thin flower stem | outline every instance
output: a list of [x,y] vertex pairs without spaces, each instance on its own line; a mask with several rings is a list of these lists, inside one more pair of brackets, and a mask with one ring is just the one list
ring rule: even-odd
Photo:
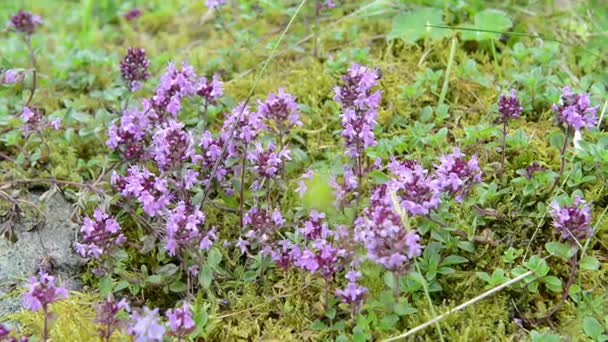
[[440,106],[444,103],[447,93],[449,84],[449,80],[450,74],[455,56],[456,49],[458,40],[457,40],[456,36],[453,36],[452,39],[447,67],[446,68],[444,80],[440,95],[439,97],[438,106]]
[[504,118],[503,128],[502,145],[502,150],[500,174],[501,178],[504,176],[505,167],[506,151],[506,141],[508,125],[508,120]]
[[[416,259],[414,259],[414,262],[416,270],[422,280],[422,284],[427,301],[432,315],[436,317],[437,315],[435,311],[429,291],[427,282],[424,276],[420,270],[419,266]],[[435,323],[435,324],[440,340],[440,341],[444,342],[444,339],[441,328],[438,322]]]
[[240,226],[242,230],[244,226],[244,213],[245,191],[245,186],[246,164],[246,156],[248,144],[245,144],[244,149],[242,160],[241,171],[240,195]]
[[48,309],[46,305],[43,306],[44,323],[42,339],[44,342],[48,341]]
[[541,318],[534,320],[534,323],[538,324],[544,322],[546,322],[552,318],[562,307],[569,296],[569,291],[574,283],[576,276],[578,268],[579,263],[576,253],[570,260],[571,268],[571,272],[567,283],[565,284],[562,295],[558,303],[548,314]]
[[25,42],[28,48],[31,66],[32,68],[32,85],[30,94],[27,101],[25,105],[26,108],[30,105],[36,91],[37,85],[37,65],[35,56],[34,51],[32,47],[31,41],[31,37],[28,36],[25,38]]

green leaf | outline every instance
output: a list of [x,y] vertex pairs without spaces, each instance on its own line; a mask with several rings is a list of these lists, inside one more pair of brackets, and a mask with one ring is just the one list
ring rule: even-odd
[[90,123],[93,119],[93,117],[91,115],[84,113],[76,111],[72,111],[70,114],[71,118],[72,118],[77,121],[83,123]]
[[469,262],[467,261],[469,260],[464,257],[457,255],[451,255],[447,257],[441,262],[442,267],[443,266],[455,265]]
[[416,10],[415,10],[398,15],[393,20],[391,32],[386,36],[390,40],[400,38],[408,43],[412,44],[423,38],[428,38],[434,40],[439,40],[450,35],[450,30],[430,27],[426,25],[434,25],[441,26],[445,25],[442,19],[443,15],[443,10],[432,8],[421,8]]
[[[508,14],[500,10],[492,9],[487,9],[477,13],[475,16],[473,25],[466,25],[466,28],[492,31],[503,32],[507,31],[513,24],[511,19]],[[475,40],[479,41],[490,40],[497,40],[501,37],[499,33],[494,33],[478,31],[467,31],[462,31],[462,36],[464,40]]]
[[538,277],[542,277],[546,276],[549,272],[550,269],[545,260],[536,255],[534,255],[526,262],[524,264],[527,268],[535,273]]
[[153,285],[160,285],[162,281],[162,277],[159,275],[155,275],[157,274],[149,276],[146,280],[146,282]]
[[168,277],[176,273],[178,269],[178,267],[174,264],[169,263],[169,264],[164,265],[158,269],[156,273],[161,276]]
[[583,321],[583,329],[586,335],[597,341],[599,341],[601,336],[603,332],[603,329],[601,325],[595,318],[591,317],[585,317]]
[[382,318],[379,325],[382,330],[393,330],[399,320],[399,316],[395,315],[390,315]]
[[402,316],[410,315],[416,313],[417,309],[411,306],[407,300],[404,300],[399,303],[395,303],[394,307],[394,311],[397,315]]
[[545,244],[546,250],[552,255],[563,259],[567,261],[576,253],[576,249],[573,245],[557,242],[549,242]]
[[372,179],[375,185],[376,184],[383,184],[387,183],[390,179],[390,177],[385,173],[379,170],[375,170],[371,172],[370,171],[369,175]]
[[396,280],[394,274],[390,272],[386,272],[383,277],[385,285],[389,288],[392,289],[394,289],[396,285],[397,287],[397,278]]
[[180,281],[176,281],[169,285],[169,290],[176,293],[181,293],[186,291],[187,287],[188,286],[184,283]]
[[548,276],[542,279],[547,289],[553,292],[557,293],[561,293],[563,289],[562,285],[562,281],[558,278],[554,276]]
[[209,288],[213,279],[213,273],[211,267],[208,265],[204,265],[199,273],[198,279],[201,286],[206,289]]
[[220,251],[215,247],[214,247],[209,250],[207,260],[208,264],[213,268],[216,268],[220,263],[222,259],[222,255]]
[[584,256],[580,263],[580,269],[582,270],[591,271],[595,271],[599,269],[600,265],[599,261],[594,256],[590,256],[586,255],[588,256]]
[[99,287],[100,293],[104,298],[109,295],[112,291],[113,284],[112,281],[112,277],[109,275],[105,275],[99,283]]

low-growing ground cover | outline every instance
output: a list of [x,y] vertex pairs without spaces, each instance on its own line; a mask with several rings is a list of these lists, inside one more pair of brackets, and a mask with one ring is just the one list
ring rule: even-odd
[[[600,2],[511,3],[468,1],[141,1],[19,1],[2,7],[0,15],[8,21],[3,35],[0,96],[0,231],[7,242],[0,249],[10,249],[25,235],[42,229],[58,196],[73,205],[68,220],[80,227],[71,245],[82,264],[70,263],[79,282],[62,279],[67,267],[45,250],[39,266],[8,291],[2,282],[16,282],[1,272],[0,294],[22,300],[22,308],[0,318],[0,340],[105,341],[217,340],[342,341],[406,340],[451,341],[521,340],[544,341],[608,339],[606,268],[608,137],[605,132],[608,9]],[[22,222],[37,222],[23,233]]]

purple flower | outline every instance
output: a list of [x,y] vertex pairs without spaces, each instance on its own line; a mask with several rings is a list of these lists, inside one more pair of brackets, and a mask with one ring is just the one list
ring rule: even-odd
[[223,82],[220,81],[218,75],[214,73],[212,80],[208,83],[206,78],[202,77],[199,82],[198,90],[197,91],[197,95],[205,99],[206,103],[211,104],[215,104],[220,97],[223,96]]
[[194,140],[188,131],[184,129],[184,124],[171,119],[161,125],[159,130],[153,135],[153,149],[152,153],[154,159],[161,170],[167,171],[180,165],[185,161],[193,158],[195,154],[194,147]]
[[295,261],[294,265],[312,274],[318,273],[325,279],[331,280],[335,273],[339,271],[343,268],[343,262],[348,255],[347,251],[324,239],[320,239],[313,242],[310,248],[305,248],[302,252],[300,258]]
[[50,128],[55,128],[55,122],[50,122],[45,116],[43,110],[34,107],[30,108],[28,107],[24,107],[20,116],[21,121],[24,123],[21,129],[26,137],[33,132],[39,132],[45,129]]
[[5,71],[3,76],[3,80],[5,84],[15,84],[19,82],[23,79],[23,76],[21,72],[16,70],[15,70],[10,69]]
[[167,68],[166,72],[161,78],[160,83],[150,103],[151,108],[151,115],[154,120],[163,121],[165,117],[165,113],[170,113],[175,119],[181,108],[181,102],[183,98],[194,96],[198,89],[198,78],[192,67],[184,62],[180,71],[171,63]]
[[304,222],[303,226],[297,230],[297,233],[304,237],[304,239],[308,241],[312,241],[320,239],[325,239],[333,234],[329,229],[327,224],[325,221],[325,214],[312,210],[310,214],[310,219]]
[[336,208],[340,208],[348,194],[352,194],[356,199],[360,194],[356,191],[359,185],[358,178],[350,167],[346,166],[344,167],[343,176],[341,182],[334,176],[331,177],[328,183],[330,187],[334,190],[334,199],[335,197],[334,205]]
[[501,115],[498,122],[502,123],[519,117],[523,111],[523,108],[520,103],[515,90],[514,89],[510,91],[510,95],[501,95],[499,99],[498,110]]
[[217,9],[221,7],[226,4],[226,0],[206,0],[206,6],[211,9]]
[[5,325],[0,324],[0,341],[1,341],[8,337],[10,333],[10,330],[4,326]]
[[83,238],[83,243],[76,243],[76,249],[82,257],[91,257],[98,259],[109,250],[123,244],[126,240],[125,236],[121,233],[121,227],[115,220],[98,208],[94,211],[93,220],[89,217],[85,217],[80,231]]
[[468,161],[458,148],[454,148],[453,153],[449,155],[444,155],[440,157],[440,165],[436,167],[436,171],[435,175],[438,182],[438,189],[455,197],[457,202],[462,202],[467,196],[473,185],[481,182],[481,177],[482,173],[479,166],[476,156],[472,156]]
[[116,302],[112,296],[108,296],[104,301],[96,306],[96,317],[93,322],[102,326],[98,330],[99,335],[104,341],[108,341],[116,329],[121,328],[123,322],[119,320],[118,315],[121,311],[130,312],[131,310],[129,305],[125,299],[118,302]]
[[303,198],[307,190],[307,187],[305,182],[306,180],[310,180],[312,179],[314,175],[312,170],[308,170],[302,175],[298,181],[298,186],[296,190],[296,191],[302,199],[302,196]]
[[189,305],[185,302],[181,308],[170,309],[166,311],[166,316],[169,321],[169,325],[172,335],[182,339],[189,335],[193,331],[196,326],[191,313]]
[[[384,200],[375,202],[372,197],[372,203],[370,208],[364,210],[363,214],[355,221],[355,240],[361,243],[367,249],[367,258],[371,261],[384,267],[388,270],[404,274],[408,271],[412,259],[421,255],[422,247],[419,243],[420,236],[414,231],[408,231],[402,226],[400,216],[392,209],[392,204],[387,204]],[[383,195],[374,194],[381,198],[386,195],[386,186],[380,188],[377,192],[384,193]]]
[[205,221],[205,216],[200,209],[184,202],[180,201],[175,207],[167,213],[167,218],[165,244],[165,248],[170,256],[175,256],[178,250],[194,245],[199,246],[204,237],[200,230]]
[[122,115],[120,119],[120,125],[112,124],[108,131],[109,137],[105,144],[111,149],[119,151],[124,159],[133,161],[141,159],[145,157],[145,150],[152,126],[151,122],[143,111],[135,110],[126,110]]
[[245,234],[249,246],[256,244],[263,245],[272,242],[275,232],[286,223],[278,209],[271,213],[264,209],[256,207],[252,207],[245,215],[243,219],[244,228],[246,229]]
[[279,88],[277,94],[271,93],[264,102],[258,101],[258,110],[261,116],[266,120],[272,122],[278,132],[281,136],[289,133],[289,130],[295,126],[301,126],[303,125],[300,119],[300,114],[297,103],[292,95],[285,93],[283,88]]
[[292,266],[294,266],[295,262],[301,258],[301,251],[298,245],[295,244],[288,240],[280,240],[275,248],[271,251],[271,257],[274,263],[279,267],[284,270],[288,269]]
[[131,315],[131,324],[128,330],[130,335],[134,337],[134,342],[147,342],[162,341],[166,330],[164,326],[160,323],[158,315],[158,308],[151,310],[145,306],[142,313],[134,312]]
[[557,114],[557,119],[559,123],[564,124],[575,131],[578,131],[583,128],[592,129],[597,123],[597,111],[598,107],[591,107],[589,95],[584,93],[580,94],[574,94],[569,87],[565,87],[562,92],[560,104],[554,104],[552,107],[553,112]]
[[560,234],[563,239],[574,242],[584,240],[592,236],[593,230],[590,226],[590,220],[591,216],[589,206],[586,201],[577,196],[575,196],[573,205],[561,207],[556,201],[551,204],[553,221],[555,231]]
[[354,305],[358,306],[364,299],[368,291],[367,288],[359,286],[357,283],[357,279],[361,278],[361,273],[357,271],[352,271],[352,270],[347,273],[346,278],[349,281],[345,289],[338,289],[335,294],[345,303]]
[[164,211],[169,204],[173,196],[168,190],[168,184],[166,179],[157,176],[153,174],[147,169],[136,166],[129,167],[126,176],[121,177],[114,173],[112,176],[112,184],[121,195],[127,199],[132,198],[137,199],[142,206],[146,214],[153,217]]
[[141,17],[142,13],[142,12],[139,8],[135,8],[130,10],[123,15],[123,18],[128,21],[132,21]]
[[149,62],[144,49],[129,47],[127,54],[120,63],[121,76],[127,87],[131,92],[135,92],[139,90],[144,82],[150,77],[148,69],[149,67]]
[[[211,180],[211,172],[218,161],[222,156],[221,155],[225,140],[221,136],[217,139],[212,136],[211,132],[205,131],[203,134],[199,145],[202,151],[200,155],[195,155],[192,162],[201,166],[201,170],[206,171],[202,178],[203,178],[202,183],[206,186]],[[233,168],[226,166],[224,162],[219,165],[215,175],[215,180],[227,188],[232,186],[226,181],[228,177],[234,173]]]
[[[437,208],[441,202],[441,192],[438,190],[437,181],[428,176],[428,171],[424,169],[416,162],[406,162],[400,163],[394,159],[387,167],[392,174],[392,179],[388,184],[389,188],[396,194],[402,208],[411,216],[424,216],[429,215],[430,211]],[[386,197],[387,204],[390,204],[390,198]]]
[[20,10],[17,14],[13,15],[8,23],[8,27],[11,28],[20,33],[23,33],[27,35],[30,35],[34,33],[37,27],[43,24],[43,22],[40,16],[34,15],[30,12],[27,12]]
[[377,124],[376,120],[382,92],[378,91],[372,93],[371,88],[375,86],[379,78],[378,72],[353,63],[347,74],[342,77],[343,86],[335,88],[335,95],[334,100],[343,106],[341,115],[343,128],[342,136],[345,140],[346,148],[346,154],[353,158],[358,158],[362,156],[363,150],[376,145],[375,137],[373,130]]
[[[244,151],[244,146],[252,143],[265,128],[265,126],[260,115],[256,112],[250,112],[249,107],[242,103],[235,107],[230,114],[226,114],[226,118],[224,122],[221,135],[221,139],[224,141],[230,141],[232,142],[228,149],[228,158],[238,158]],[[232,139],[229,138],[232,133]]]
[[285,162],[291,160],[290,151],[285,148],[277,153],[273,144],[269,144],[265,150],[260,143],[256,143],[254,150],[248,152],[247,157],[252,165],[253,170],[258,176],[262,178],[260,181],[256,180],[253,185],[254,189],[260,189],[263,181],[268,182],[273,179],[282,174],[285,164]]
[[48,305],[60,300],[68,298],[68,293],[65,288],[56,286],[54,277],[41,272],[38,277],[33,277],[29,279],[28,290],[23,297],[23,304],[26,309],[35,312],[42,309],[46,312],[48,308]]

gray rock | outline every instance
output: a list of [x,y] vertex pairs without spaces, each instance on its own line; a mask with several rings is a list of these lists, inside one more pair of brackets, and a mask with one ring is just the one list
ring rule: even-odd
[[[44,218],[25,218],[13,227],[17,239],[15,243],[0,238],[0,317],[4,317],[21,309],[21,299],[9,294],[15,289],[24,285],[30,277],[43,270],[56,277],[59,282],[71,290],[77,290],[82,287],[78,278],[84,261],[74,252],[73,244],[77,234],[78,226],[70,221],[72,209],[70,205],[60,194],[56,193],[45,200]],[[28,200],[36,205],[40,200],[40,196],[32,195]]]

